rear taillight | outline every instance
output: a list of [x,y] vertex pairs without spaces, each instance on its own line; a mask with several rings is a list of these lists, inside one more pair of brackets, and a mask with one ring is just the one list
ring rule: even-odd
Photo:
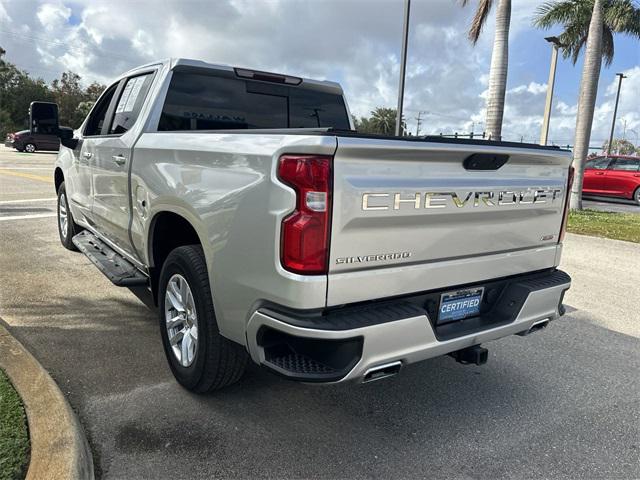
[[572,187],[575,173],[575,169],[572,164],[569,169],[565,202],[563,217],[558,242],[560,243],[563,241],[566,231],[569,213],[570,200]]
[[282,155],[278,165],[278,178],[296,191],[296,209],[282,221],[281,246],[281,261],[284,268],[292,272],[302,274],[326,274],[328,270],[332,180],[332,157],[317,155]]

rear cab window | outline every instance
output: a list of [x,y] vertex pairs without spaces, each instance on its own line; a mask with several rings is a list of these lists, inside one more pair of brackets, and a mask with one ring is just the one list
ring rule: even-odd
[[158,131],[258,129],[309,128],[323,128],[350,129],[348,114],[341,94],[324,91],[309,87],[284,85],[200,72],[174,70],[158,126]]

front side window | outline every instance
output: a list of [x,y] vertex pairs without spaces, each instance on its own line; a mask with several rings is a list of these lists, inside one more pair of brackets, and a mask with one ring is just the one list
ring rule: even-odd
[[586,163],[585,168],[590,169],[602,170],[606,169],[611,161],[611,159],[606,157],[597,157],[597,158],[590,160]]
[[341,95],[318,91],[308,88],[272,84],[250,80],[217,76],[210,74],[174,71],[158,126],[159,131],[184,130],[270,129],[316,127],[350,128],[345,106]]
[[624,158],[615,159],[611,168],[614,170],[625,171],[638,171],[640,168],[640,159]]
[[118,83],[116,83],[109,88],[100,98],[91,113],[87,122],[84,132],[84,136],[93,136],[102,135],[102,131],[108,110],[116,90]]
[[122,134],[129,130],[135,122],[140,112],[153,78],[153,73],[150,73],[129,78],[123,88],[115,110],[114,117],[108,132],[110,134]]

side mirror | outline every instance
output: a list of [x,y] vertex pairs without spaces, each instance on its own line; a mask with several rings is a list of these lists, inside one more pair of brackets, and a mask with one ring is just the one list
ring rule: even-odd
[[30,104],[29,112],[30,130],[32,134],[36,133],[45,134],[56,134],[59,130],[58,105],[56,103],[35,101]]
[[79,141],[77,138],[74,138],[74,134],[72,129],[68,127],[58,127],[57,135],[60,139],[61,144],[66,147],[74,150],[77,146]]

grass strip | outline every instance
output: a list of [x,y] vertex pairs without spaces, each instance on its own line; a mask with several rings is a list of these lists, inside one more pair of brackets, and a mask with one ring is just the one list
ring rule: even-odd
[[25,412],[20,398],[6,375],[0,369],[0,480],[16,480],[24,478],[28,466],[29,450],[29,441],[27,424]]
[[567,229],[571,233],[587,235],[633,242],[640,243],[640,214],[604,212],[587,209],[582,211],[574,210],[570,211]]

